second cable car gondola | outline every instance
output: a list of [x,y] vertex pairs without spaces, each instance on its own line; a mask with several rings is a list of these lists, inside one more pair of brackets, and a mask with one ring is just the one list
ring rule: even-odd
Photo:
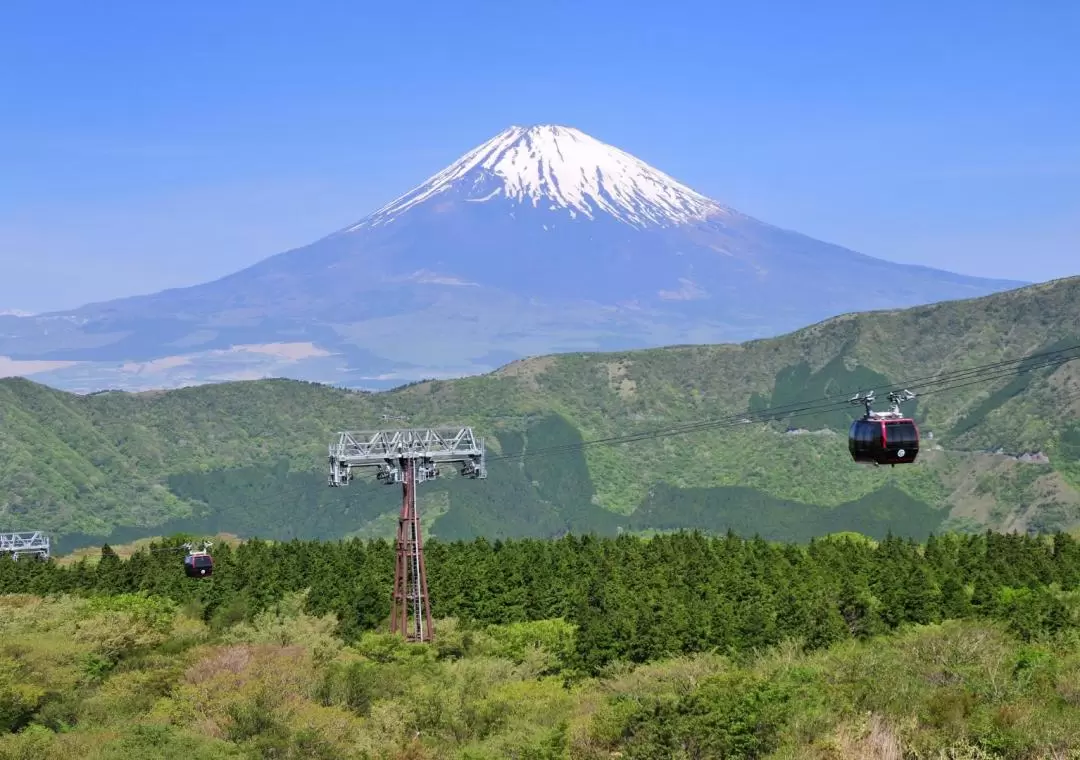
[[203,549],[197,550],[190,544],[184,544],[188,551],[184,559],[184,565],[186,576],[194,578],[206,578],[212,576],[214,565],[213,558],[208,549],[210,545],[209,542],[203,542]]
[[901,402],[915,397],[913,393],[906,390],[901,393],[889,393],[889,399],[893,406],[888,412],[874,412],[871,407],[874,400],[873,392],[866,395],[853,397],[850,402],[864,404],[866,408],[865,416],[853,422],[849,430],[849,450],[854,461],[861,464],[890,465],[914,463],[918,455],[920,438],[918,428],[913,419],[904,417],[900,410]]

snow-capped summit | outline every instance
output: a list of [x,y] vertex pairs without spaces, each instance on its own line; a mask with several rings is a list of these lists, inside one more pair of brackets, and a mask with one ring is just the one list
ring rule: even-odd
[[48,377],[63,387],[155,387],[169,377],[170,383],[280,375],[351,385],[385,385],[413,379],[483,372],[522,356],[557,352],[740,340],[786,332],[835,314],[977,296],[1020,285],[887,262],[770,225],[715,202],[629,154],[567,126],[510,127],[359,223],[209,283],[23,319],[0,317],[0,359],[63,365]]
[[575,128],[552,124],[528,127],[512,126],[464,155],[454,163],[352,227],[347,232],[390,224],[411,208],[449,193],[469,202],[482,203],[501,198],[538,208],[594,219],[603,213],[633,227],[664,227],[702,220],[732,211],[624,151],[600,141]]

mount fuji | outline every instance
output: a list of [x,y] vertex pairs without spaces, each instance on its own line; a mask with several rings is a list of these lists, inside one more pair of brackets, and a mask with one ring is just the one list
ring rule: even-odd
[[419,185],[363,219],[305,247],[278,254],[231,275],[201,285],[89,305],[68,312],[23,316],[0,315],[0,374],[22,374],[67,390],[142,389],[269,376],[285,376],[357,387],[384,387],[422,378],[484,373],[519,357],[544,353],[742,340],[775,335],[845,312],[903,307],[988,294],[1027,283],[970,277],[925,267],[888,262],[769,225],[702,195],[631,155],[571,127],[546,125],[508,128]]

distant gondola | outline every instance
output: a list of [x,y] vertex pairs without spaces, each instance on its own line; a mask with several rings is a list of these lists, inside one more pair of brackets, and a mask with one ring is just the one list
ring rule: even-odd
[[184,560],[184,565],[186,576],[194,578],[205,578],[211,576],[213,572],[213,558],[206,549],[208,545],[205,541],[203,550],[195,551],[190,544],[186,545],[189,551]]
[[890,393],[889,399],[893,406],[889,412],[872,412],[873,393],[853,398],[851,403],[861,403],[866,405],[866,415],[852,423],[849,432],[849,450],[854,461],[861,464],[885,465],[908,464],[915,462],[919,451],[919,431],[913,419],[903,417],[900,411],[900,403],[915,396],[908,391],[901,393]]

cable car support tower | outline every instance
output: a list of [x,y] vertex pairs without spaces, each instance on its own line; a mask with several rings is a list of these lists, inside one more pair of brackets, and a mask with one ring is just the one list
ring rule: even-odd
[[427,583],[416,491],[418,484],[440,477],[439,464],[459,463],[461,476],[477,479],[487,478],[484,442],[476,437],[471,427],[410,429],[355,432],[339,432],[337,440],[329,445],[330,487],[348,486],[355,468],[376,468],[376,479],[384,485],[402,484],[402,500],[396,542],[396,561],[389,632],[403,635],[408,642],[430,642],[433,638],[433,627]]

